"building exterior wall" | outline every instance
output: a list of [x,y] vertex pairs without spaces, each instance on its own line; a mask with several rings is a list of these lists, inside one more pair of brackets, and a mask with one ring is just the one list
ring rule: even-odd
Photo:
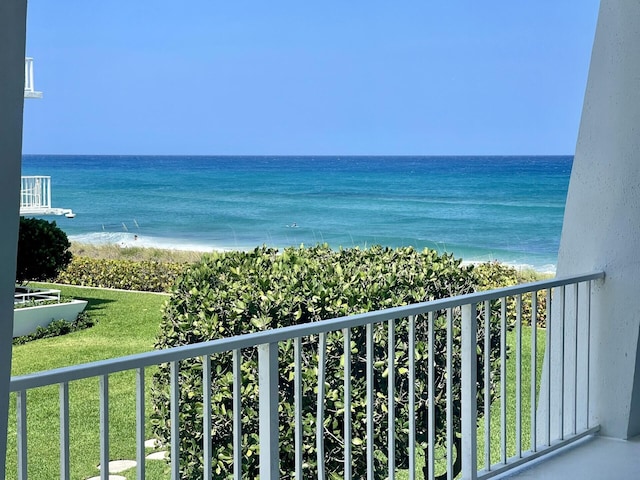
[[5,472],[5,460],[11,357],[13,318],[13,293],[15,281],[18,227],[19,221],[19,196],[21,161],[22,127],[24,92],[24,70],[26,15],[26,0],[1,0],[0,5],[0,204],[0,393],[0,472]]
[[[558,276],[601,270],[606,271],[606,280],[593,290],[591,337],[591,419],[601,425],[601,434],[625,439],[640,433],[640,382],[638,369],[640,320],[640,1],[602,0],[599,14],[573,168],[569,188],[557,268]],[[560,332],[552,330],[551,356],[557,355],[561,348]],[[563,340],[570,346],[575,334],[571,327]],[[554,318],[558,316],[557,306],[554,311]]]

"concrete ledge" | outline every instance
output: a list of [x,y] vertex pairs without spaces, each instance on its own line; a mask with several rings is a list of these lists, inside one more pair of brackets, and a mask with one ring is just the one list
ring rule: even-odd
[[83,300],[73,300],[70,302],[47,305],[40,305],[31,307],[19,308],[14,310],[13,334],[13,338],[30,334],[34,332],[39,326],[44,328],[49,325],[52,321],[61,319],[71,323],[76,320],[79,313],[83,311],[87,305],[87,301]]
[[585,480],[608,479],[628,479],[637,478],[640,471],[640,437],[636,437],[629,440],[623,440],[600,436],[588,437],[565,448],[558,450],[550,455],[500,476],[493,477],[503,479],[535,479],[556,480],[579,479]]

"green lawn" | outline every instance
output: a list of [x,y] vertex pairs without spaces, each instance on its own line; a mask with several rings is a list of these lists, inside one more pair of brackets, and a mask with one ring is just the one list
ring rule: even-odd
[[[13,355],[12,376],[152,350],[161,315],[161,306],[167,297],[162,295],[69,287],[62,287],[62,294],[88,300],[88,309],[98,323],[92,328],[61,337],[39,340],[20,346],[14,346]],[[28,398],[29,478],[46,480],[59,477],[59,421],[58,388],[53,386],[29,391]],[[71,476],[75,479],[85,479],[98,474],[99,442],[98,379],[90,379],[70,383],[70,400]],[[133,371],[110,376],[110,458],[115,459],[135,459],[135,380]],[[515,332],[509,332],[506,339],[511,351],[511,357],[507,363],[507,395],[508,455],[515,453]],[[6,479],[16,479],[16,449],[15,394],[11,399]],[[500,403],[498,399],[492,407],[491,440],[492,464],[500,459]],[[530,379],[530,328],[523,328],[523,383],[528,386]],[[523,394],[523,450],[529,449],[529,395],[527,389]],[[147,478],[169,478],[164,461],[147,461]],[[478,466],[484,466],[484,427],[478,429]],[[541,371],[544,348],[544,330],[538,330],[538,370]],[[149,394],[152,369],[147,369],[147,399]],[[135,468],[123,474],[129,479],[135,479]],[[399,472],[398,479],[407,478],[406,472]],[[152,406],[147,400],[147,416]]]
[[[148,351],[152,349],[161,316],[161,306],[167,297],[162,295],[67,287],[61,287],[63,295],[88,300],[88,310],[98,323],[91,328],[60,337],[44,339],[13,347],[12,375],[17,375]],[[59,477],[59,410],[57,386],[29,390],[27,397],[28,413],[28,437],[29,479],[50,479]],[[90,379],[70,383],[70,404],[71,478],[84,479],[98,474],[99,446],[98,379]],[[133,371],[110,376],[110,454],[112,459],[135,459],[135,379]],[[16,449],[15,394],[11,398],[6,475],[8,479],[16,479]],[[164,468],[164,462],[150,462],[149,478],[155,478]],[[147,369],[146,374],[148,392],[152,370]],[[129,478],[136,478],[134,469]],[[147,402],[147,414],[151,408]]]
[[[506,397],[507,401],[506,410],[507,439],[506,443],[507,459],[516,454],[516,395],[515,391],[516,381],[516,358],[515,354],[516,332],[511,330],[507,335],[507,346],[509,350],[509,355],[506,366]],[[522,366],[521,370],[522,392],[521,420],[522,424],[522,452],[530,450],[530,396],[529,391],[531,379],[531,327],[522,327]],[[501,413],[500,398],[496,398],[491,407],[490,442],[490,456],[491,464],[499,463],[501,456]],[[545,337],[545,329],[537,329],[537,390],[539,390],[544,355]],[[481,418],[478,430],[478,442],[477,465],[480,470],[485,467],[485,437],[484,418]],[[439,447],[436,451],[436,475],[444,473],[446,466],[446,451]],[[420,451],[416,461],[418,469],[416,477],[419,480],[423,479],[422,472],[424,461]],[[400,480],[405,480],[409,475],[405,472],[400,472],[396,477]]]

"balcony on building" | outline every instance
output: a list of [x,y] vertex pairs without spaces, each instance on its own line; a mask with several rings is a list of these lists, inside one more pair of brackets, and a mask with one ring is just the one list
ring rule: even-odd
[[25,79],[24,98],[42,98],[43,95],[41,91],[35,90],[34,77],[34,59],[30,57],[25,57]]

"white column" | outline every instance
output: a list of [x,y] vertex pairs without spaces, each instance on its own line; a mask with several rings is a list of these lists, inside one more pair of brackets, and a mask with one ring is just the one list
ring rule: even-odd
[[30,90],[29,77],[29,63],[30,65],[29,59],[25,59],[25,65],[24,63],[25,71],[25,90]]
[[[591,421],[601,424],[601,434],[625,439],[640,433],[640,360],[638,347],[640,326],[640,1],[602,0],[599,15],[580,127],[567,201],[557,268],[557,276],[602,269],[606,271],[606,281],[593,289],[591,361]],[[553,358],[559,358],[560,344],[552,340],[559,339],[559,331],[552,329],[551,368],[555,369]],[[568,328],[567,346],[572,344],[572,328]],[[551,406],[552,412],[558,407],[557,403]],[[554,321],[558,312],[554,309]]]
[[34,78],[34,63],[32,58],[28,63],[29,68],[28,71],[28,83],[30,90],[35,91]]
[[23,103],[24,99],[26,0],[1,0],[0,5],[0,82],[0,226],[0,305],[0,473],[5,471],[8,406],[9,395],[8,390],[10,378],[13,322],[13,295],[15,279],[19,209]]

